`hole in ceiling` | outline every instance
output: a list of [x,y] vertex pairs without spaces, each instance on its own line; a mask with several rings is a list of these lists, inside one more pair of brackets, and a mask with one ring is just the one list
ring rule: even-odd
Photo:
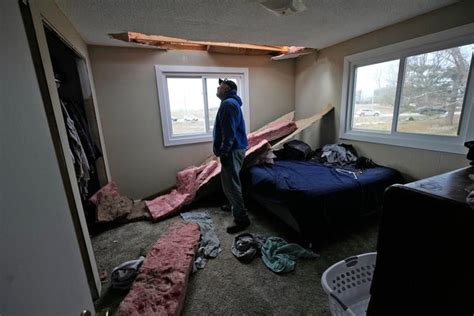
[[296,46],[285,46],[263,45],[224,42],[202,41],[195,41],[178,38],[159,35],[148,35],[136,32],[125,32],[121,33],[108,34],[111,38],[127,42],[165,50],[189,50],[206,51],[210,53],[235,54],[244,55],[271,55],[273,60],[293,58],[316,51],[315,49]]

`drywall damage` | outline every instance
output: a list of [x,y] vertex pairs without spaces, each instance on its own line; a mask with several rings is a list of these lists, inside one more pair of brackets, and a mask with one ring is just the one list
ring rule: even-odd
[[297,46],[286,46],[262,45],[239,43],[204,41],[196,41],[160,35],[149,35],[136,32],[125,32],[123,33],[112,33],[108,35],[112,38],[121,41],[164,50],[183,50],[206,51],[210,53],[232,54],[239,55],[271,55],[273,60],[279,60],[298,57],[307,54],[317,51],[316,49]]

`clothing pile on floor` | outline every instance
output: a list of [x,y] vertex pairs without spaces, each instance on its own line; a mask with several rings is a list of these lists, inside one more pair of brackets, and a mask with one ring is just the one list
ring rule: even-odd
[[266,240],[266,237],[256,234],[247,233],[243,233],[236,236],[233,244],[231,250],[234,256],[240,261],[247,264],[251,262],[256,256],[260,255],[261,249]]
[[195,272],[199,269],[203,269],[206,265],[207,259],[212,258],[216,258],[221,251],[220,242],[214,229],[214,225],[212,219],[210,215],[207,211],[193,211],[189,212],[181,213],[181,217],[187,222],[190,222],[198,224],[200,228],[201,237],[199,246],[197,254],[193,266],[193,272]]
[[249,263],[256,257],[260,255],[264,264],[272,271],[276,273],[287,273],[295,270],[296,260],[300,258],[318,258],[319,255],[310,250],[308,250],[297,244],[292,243],[288,243],[283,239],[279,237],[265,237],[258,234],[243,233],[235,237],[232,247],[232,253],[238,260],[244,263]]
[[138,274],[139,269],[143,263],[145,257],[141,256],[135,260],[130,260],[123,263],[113,269],[111,276],[111,286],[113,289],[124,290],[128,290],[132,286],[133,282]]

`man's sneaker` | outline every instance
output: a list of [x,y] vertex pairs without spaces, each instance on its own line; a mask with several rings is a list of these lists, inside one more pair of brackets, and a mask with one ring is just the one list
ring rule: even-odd
[[249,220],[241,222],[242,221],[234,221],[234,225],[227,227],[227,233],[232,234],[234,234],[240,232],[244,230],[250,225],[250,221]]
[[227,204],[225,204],[220,207],[222,211],[229,212],[231,211],[231,206]]

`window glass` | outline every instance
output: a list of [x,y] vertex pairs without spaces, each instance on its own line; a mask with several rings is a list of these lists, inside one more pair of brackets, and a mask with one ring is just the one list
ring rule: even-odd
[[220,103],[220,99],[216,96],[218,84],[218,78],[207,78],[207,90],[208,104],[209,122],[210,130],[213,130],[215,119]]
[[172,135],[174,136],[196,134],[202,134],[206,133],[204,104],[202,80],[201,78],[178,78],[168,77],[167,81],[172,128]]
[[[210,129],[212,132],[214,125],[215,119],[221,100],[216,96],[218,84],[218,78],[207,78],[207,93],[208,103],[209,123]],[[238,93],[240,90],[239,82],[237,78],[225,77],[229,80],[236,82]]]
[[[166,146],[171,146],[212,141],[213,125],[221,102],[216,95],[219,77],[234,81],[238,88],[237,94],[244,99],[248,99],[241,87],[247,85],[248,69],[244,68],[212,67],[155,65],[160,110],[164,144]],[[244,102],[242,109],[244,115],[248,121],[248,104]]]
[[353,100],[352,123],[352,128],[356,129],[382,131],[391,131],[395,100],[399,63],[399,59],[355,68]]
[[397,131],[402,132],[454,136],[458,135],[460,120],[474,45],[466,45],[448,49],[407,57],[404,72],[404,76],[397,127]]

